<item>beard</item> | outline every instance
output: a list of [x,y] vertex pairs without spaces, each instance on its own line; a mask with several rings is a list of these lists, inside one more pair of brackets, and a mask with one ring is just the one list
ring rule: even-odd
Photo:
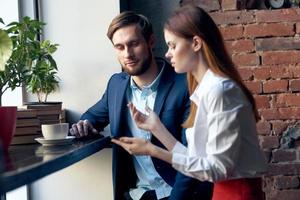
[[148,53],[147,57],[144,58],[141,63],[135,66],[134,69],[131,69],[127,67],[122,65],[122,71],[123,71],[132,76],[138,76],[144,74],[150,67],[152,63],[152,59],[153,55],[152,54],[151,49],[148,49]]

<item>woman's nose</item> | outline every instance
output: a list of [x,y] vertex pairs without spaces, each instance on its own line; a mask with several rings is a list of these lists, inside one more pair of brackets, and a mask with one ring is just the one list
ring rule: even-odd
[[165,55],[166,58],[170,59],[171,55],[170,57],[170,54],[168,50]]

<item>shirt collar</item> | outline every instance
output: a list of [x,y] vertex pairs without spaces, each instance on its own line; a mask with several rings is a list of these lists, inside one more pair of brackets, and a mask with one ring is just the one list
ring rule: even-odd
[[[150,90],[152,92],[157,91],[157,90],[159,83],[160,79],[162,75],[163,69],[164,71],[165,64],[164,62],[158,61],[157,64],[160,69],[161,69],[159,73],[155,79],[148,85],[146,86],[142,86],[142,89],[140,90]],[[139,88],[134,81],[131,75],[130,80],[130,86],[132,90],[136,90],[139,89]]]
[[195,90],[190,97],[190,101],[191,99],[198,107],[200,102],[201,96],[203,89],[205,89],[204,83],[208,81],[209,81],[210,77],[214,75],[212,71],[209,69],[208,68],[204,75],[201,81],[197,86]]

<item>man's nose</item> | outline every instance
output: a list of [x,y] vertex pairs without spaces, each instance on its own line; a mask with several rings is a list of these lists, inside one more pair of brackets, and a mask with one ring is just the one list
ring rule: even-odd
[[132,48],[128,47],[125,47],[124,52],[124,57],[127,57],[125,58],[130,57],[133,55],[133,51]]

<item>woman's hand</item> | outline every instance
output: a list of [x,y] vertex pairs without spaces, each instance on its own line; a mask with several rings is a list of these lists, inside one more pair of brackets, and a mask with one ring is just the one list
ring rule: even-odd
[[150,155],[151,151],[151,147],[152,149],[154,146],[151,142],[140,138],[128,137],[122,137],[118,139],[112,139],[111,141],[116,144],[124,148],[129,154],[134,155]]
[[132,116],[138,128],[148,131],[150,131],[156,138],[162,142],[166,148],[170,151],[172,150],[177,141],[176,139],[167,129],[162,123],[156,113],[152,111],[149,107],[146,107],[146,112],[150,113],[148,115],[144,114],[138,110],[137,109],[132,103],[129,103],[128,106],[132,112]]
[[132,113],[132,116],[138,128],[148,131],[153,132],[161,124],[160,120],[156,114],[155,112],[154,112],[148,107],[145,108],[147,113],[149,113],[148,115],[144,114],[137,109],[132,103],[129,103],[128,106],[130,109]]

